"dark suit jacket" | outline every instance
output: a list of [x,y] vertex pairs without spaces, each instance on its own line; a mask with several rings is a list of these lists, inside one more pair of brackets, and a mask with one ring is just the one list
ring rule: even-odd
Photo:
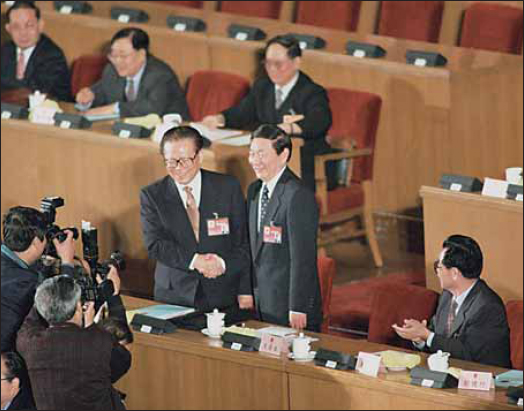
[[453,358],[502,367],[510,367],[510,343],[509,328],[504,305],[501,299],[483,280],[479,280],[467,297],[460,309],[452,326],[450,338],[446,336],[447,321],[452,295],[449,291],[444,291],[440,299],[436,314],[432,319],[429,327],[435,334],[430,351],[435,353],[439,350],[450,353]]
[[90,88],[96,96],[91,107],[97,107],[119,102],[120,113],[121,117],[129,117],[142,116],[155,113],[161,116],[168,113],[179,113],[185,121],[189,119],[189,112],[185,97],[175,73],[167,64],[153,56],[149,54],[144,72],[140,81],[138,92],[134,101],[128,102],[125,97],[126,78],[119,76],[113,65],[109,63],[105,68],[101,79]]
[[[237,295],[252,295],[250,275],[250,264],[245,202],[239,182],[236,178],[202,170],[202,187],[200,207],[200,243],[196,241],[186,210],[173,179],[168,176],[141,190],[141,220],[144,239],[150,258],[157,260],[155,275],[155,299],[184,306],[196,306],[195,299],[199,286],[203,292],[209,304],[208,309],[230,306],[236,304]],[[215,279],[207,279],[196,271],[188,270],[195,253],[215,253],[225,260],[226,266],[225,274]],[[214,213],[220,218],[229,218],[230,235],[208,237],[207,220],[215,218]]]
[[62,101],[71,101],[70,75],[65,56],[60,48],[47,36],[42,35],[28,62],[26,62],[26,68],[24,78],[21,80],[16,79],[16,68],[17,64],[16,51],[16,45],[11,41],[7,42],[2,48],[1,55],[1,85],[2,91],[20,88],[28,88],[34,91],[38,90]]
[[[114,410],[112,382],[116,381],[131,367],[131,355],[126,348],[114,341],[110,333],[95,325],[83,329],[71,323],[60,324],[50,328],[39,315],[34,307],[27,317],[18,335],[17,348],[27,365],[37,409],[74,410]],[[114,305],[121,305],[120,296],[114,296],[109,301],[110,316]]]
[[[8,410],[35,410],[36,408],[32,396],[31,391],[27,385],[24,385],[20,390],[7,409]],[[29,384],[26,381],[25,384]]]
[[258,233],[257,223],[259,198],[262,185],[260,180],[250,185],[248,193],[249,228],[255,285],[255,292],[257,308],[263,321],[285,325],[289,325],[289,311],[307,313],[308,329],[319,327],[322,321],[322,303],[317,268],[317,233],[319,214],[317,204],[313,193],[302,185],[300,180],[287,168],[276,185],[269,203],[265,222],[260,226],[269,225],[272,221],[275,226],[282,228],[282,244],[263,244],[263,235]]

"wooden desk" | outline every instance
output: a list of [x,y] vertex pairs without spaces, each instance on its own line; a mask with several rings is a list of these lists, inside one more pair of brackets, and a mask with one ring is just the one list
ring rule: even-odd
[[[153,279],[154,263],[150,262],[143,244],[140,222],[139,192],[141,188],[165,176],[166,172],[157,144],[149,139],[121,139],[109,133],[110,124],[94,123],[93,128],[88,130],[69,130],[17,120],[1,120],[1,161],[1,210],[2,216],[11,206],[22,205],[38,208],[42,197],[55,195],[65,198],[65,206],[57,211],[57,224],[63,227],[72,226],[80,227],[81,220],[90,221],[98,230],[98,238],[101,258],[105,260],[114,249],[120,249],[128,260],[128,269],[122,276],[124,289],[146,295],[153,295]],[[238,176],[245,193],[255,176],[248,162],[248,147],[235,147],[217,143],[204,151],[203,168]],[[290,167],[300,175],[300,148],[302,141],[293,139],[294,149]],[[78,244],[77,254],[81,255],[81,245]]]
[[492,198],[470,193],[459,193],[432,187],[422,187],[420,193],[423,198],[427,287],[440,292],[440,284],[433,270],[433,262],[437,259],[442,247],[442,243],[449,235],[458,234],[470,236],[478,242],[484,255],[484,266],[482,277],[505,301],[523,298],[523,204],[516,201]]
[[[128,394],[127,403],[128,409],[348,409],[519,409],[506,403],[505,390],[499,390],[483,393],[456,389],[438,390],[411,386],[408,372],[382,374],[376,379],[361,375],[355,372],[336,371],[318,367],[310,363],[296,363],[283,357],[276,357],[259,353],[245,353],[223,349],[220,341],[210,339],[197,332],[178,329],[174,334],[162,336],[135,333],[135,341],[132,346],[133,360],[132,368],[116,386]],[[393,348],[386,346],[321,334],[310,334],[321,340],[313,344],[313,349],[320,347],[356,354],[360,351],[375,352]],[[501,369],[452,360],[452,365],[467,370],[502,372]],[[129,310],[152,304],[148,301],[125,297],[125,304]],[[250,321],[247,326],[260,329],[264,324]],[[421,354],[424,366],[426,354]]]

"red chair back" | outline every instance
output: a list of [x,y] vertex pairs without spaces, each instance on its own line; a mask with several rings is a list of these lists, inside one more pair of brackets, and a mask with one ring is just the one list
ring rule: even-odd
[[358,23],[361,1],[297,1],[297,14],[296,23],[349,31],[356,31]]
[[244,96],[248,93],[250,85],[248,80],[240,76],[232,74],[216,71],[196,71],[190,79],[186,96],[192,120],[198,121],[202,120],[206,115],[216,114],[239,103]]
[[103,71],[108,61],[105,55],[85,55],[79,57],[73,61],[71,69],[71,86],[73,97],[83,88],[91,86],[102,77]]
[[431,42],[435,43],[439,41],[440,32],[445,1],[382,1],[381,6],[379,26],[378,34],[393,37],[419,41]]
[[504,5],[480,2],[475,2],[465,13],[462,28],[460,46],[509,53],[518,54],[522,51],[523,31],[523,9]]
[[[331,128],[328,133],[328,141],[338,147],[341,146],[350,147],[353,142],[344,139],[351,139],[358,149],[367,148],[374,149],[382,104],[382,100],[380,96],[374,94],[344,89],[333,88],[327,89],[333,118],[333,123]],[[354,160],[352,176],[352,181],[358,183],[365,180],[371,180],[373,176],[373,163],[374,155],[367,157]]]
[[432,290],[412,285],[391,284],[378,287],[373,295],[368,334],[368,341],[372,342],[397,346],[407,348],[412,348],[412,343],[403,339],[396,334],[392,327],[393,324],[403,325],[405,319],[427,320],[429,321],[434,314],[438,305],[439,294]]
[[229,13],[242,15],[246,16],[255,17],[275,19],[279,19],[282,1],[220,1],[220,11]]
[[323,319],[322,332],[328,333],[330,321],[330,308],[333,283],[336,273],[336,262],[331,258],[319,255],[317,261],[317,265],[322,298],[323,312]]
[[512,368],[520,370],[524,370],[523,363],[523,300],[513,301],[509,301],[506,305],[506,310],[510,328],[511,342],[511,354]]
[[190,8],[201,9],[203,5],[203,1],[185,1],[181,0],[183,1],[156,1],[154,2],[161,3],[165,3],[170,5],[188,7]]

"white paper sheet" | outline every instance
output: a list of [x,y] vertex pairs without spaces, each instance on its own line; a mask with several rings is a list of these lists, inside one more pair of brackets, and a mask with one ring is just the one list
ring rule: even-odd
[[243,132],[238,130],[220,129],[212,130],[200,123],[190,123],[190,126],[198,130],[203,136],[208,138],[209,140],[214,141],[220,140],[241,135]]

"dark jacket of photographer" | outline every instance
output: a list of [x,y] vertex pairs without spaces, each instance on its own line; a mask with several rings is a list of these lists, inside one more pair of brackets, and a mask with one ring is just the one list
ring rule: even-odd
[[[131,365],[131,354],[126,348],[115,341],[110,333],[95,324],[85,329],[71,323],[64,323],[50,327],[38,314],[35,307],[29,314],[19,332],[17,340],[17,348],[26,361],[37,409],[76,410],[104,410],[115,409],[113,384],[128,371]],[[110,316],[114,316],[116,311],[123,313],[123,307],[120,296],[113,296],[109,302]]]
[[[35,292],[39,281],[39,274],[32,267],[28,267],[26,263],[20,259],[4,245],[2,245],[1,262],[1,352],[15,350],[16,335],[23,322],[33,305]],[[74,268],[64,265],[61,270],[63,274],[71,274]]]

